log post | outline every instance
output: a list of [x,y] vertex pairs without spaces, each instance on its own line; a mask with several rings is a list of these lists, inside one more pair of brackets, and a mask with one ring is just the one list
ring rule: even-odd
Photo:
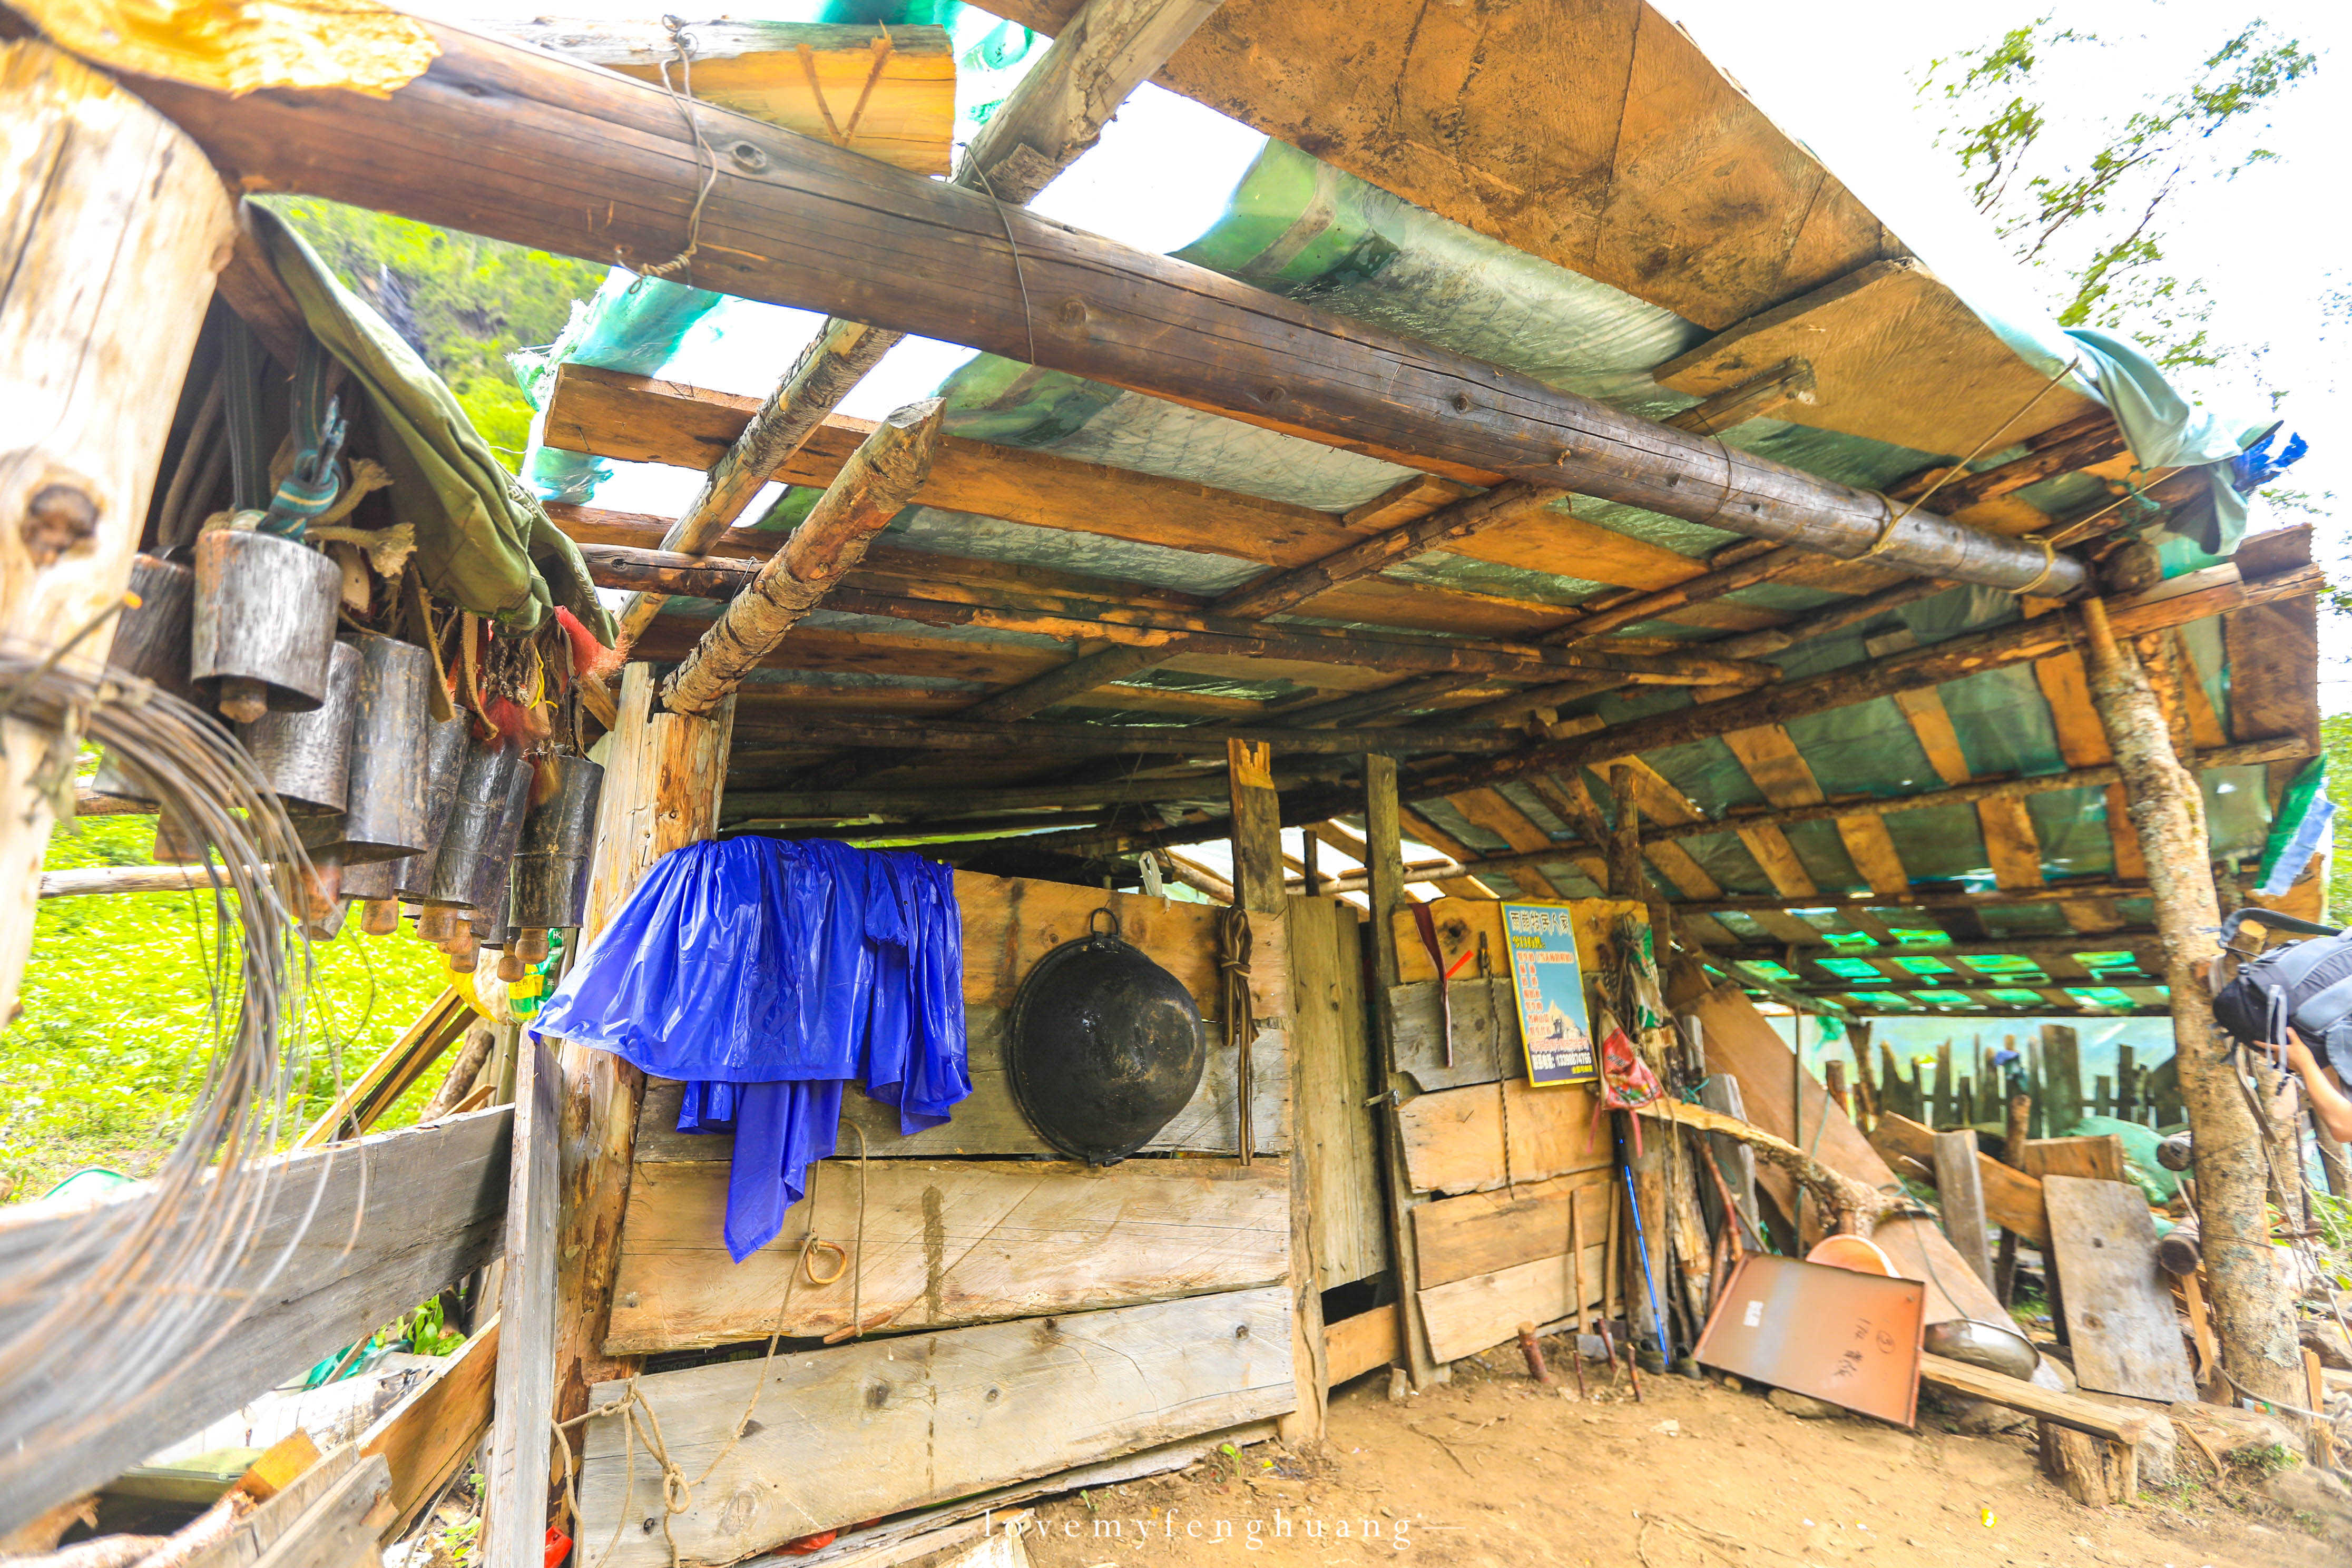
[[[1298,1109],[1308,1082],[1302,1034],[1294,1028],[1289,1053],[1290,1092],[1286,1103],[1290,1183],[1288,1282],[1292,1294],[1291,1325],[1296,1407],[1278,1420],[1279,1436],[1287,1444],[1321,1436],[1327,1384],[1321,1301],[1310,1230],[1313,1218],[1306,1141],[1297,1131]],[[1271,780],[1272,751],[1267,744],[1232,740],[1228,743],[1234,908],[1282,919],[1287,907],[1280,839],[1279,798]],[[1279,994],[1290,994],[1286,975]]]
[[873,537],[893,520],[928,474],[938,443],[944,404],[929,398],[898,409],[880,423],[842,468],[813,510],[709,629],[664,686],[665,705],[677,711],[708,715],[863,556]]
[[[0,47],[0,119],[11,155],[0,168],[0,211],[5,211],[5,290],[0,290],[0,394],[12,412],[0,464],[0,634],[37,651],[55,647],[121,602],[190,355],[234,233],[233,205],[204,155],[173,124],[109,79],[43,42],[26,39]],[[78,736],[51,737],[12,720],[0,727],[0,1020],[14,1016],[20,976],[32,942],[37,895],[60,778],[69,797]],[[77,659],[102,660],[113,635],[107,624],[77,648]]]
[[1384,1191],[1407,1369],[1414,1390],[1429,1387],[1438,1375],[1419,1300],[1417,1252],[1411,1222],[1412,1193],[1405,1163],[1398,1099],[1410,1083],[1395,1068],[1395,1018],[1390,997],[1401,980],[1394,917],[1404,900],[1396,760],[1389,756],[1370,752],[1364,756],[1365,835],[1364,860],[1368,869],[1369,932],[1372,950],[1372,990],[1377,1027],[1373,1082],[1381,1088]]
[[2296,1407],[2302,1404],[2299,1350],[2290,1307],[2273,1268],[2265,1209],[2262,1133],[2235,1079],[2235,1067],[2219,1054],[2206,973],[2221,917],[2198,782],[2179,763],[2164,712],[2137,658],[2116,640],[2100,600],[2084,604],[2092,699],[2122,773],[2128,816],[2148,868],[2156,921],[2163,943],[2179,1079],[2199,1156],[2196,1200],[2225,1372],[2249,1394]]
[[[562,1194],[554,1376],[558,1420],[584,1412],[591,1384],[626,1374],[635,1364],[604,1355],[621,1223],[628,1194],[644,1078],[636,1068],[611,1053],[565,1042],[561,1052],[562,1098],[559,1123]],[[583,944],[593,943],[656,860],[677,847],[709,837],[716,828],[734,705],[730,696],[710,716],[654,711],[654,670],[645,663],[631,663],[624,670],[600,807]]]

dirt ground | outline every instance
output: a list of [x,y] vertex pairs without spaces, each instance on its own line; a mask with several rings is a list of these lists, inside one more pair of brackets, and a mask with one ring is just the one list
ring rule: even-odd
[[2216,1487],[2210,1467],[2182,1444],[2179,1485],[2145,1493],[2139,1507],[2095,1511],[2079,1507],[2038,1472],[2031,1435],[1959,1436],[1926,1410],[1917,1434],[1861,1418],[1798,1419],[1751,1393],[1678,1377],[1644,1376],[1644,1404],[1605,1394],[1585,1404],[1539,1388],[1521,1372],[1464,1363],[1454,1384],[1392,1405],[1381,1375],[1362,1379],[1334,1394],[1326,1445],[1294,1455],[1265,1444],[1173,1474],[1045,1503],[1025,1544],[1035,1568],[1122,1568],[1130,1563],[1182,1568],[1247,1561],[1328,1568],[1395,1556],[1465,1568],[1786,1568],[1848,1563],[1910,1568],[2053,1568],[2106,1563],[2138,1568],[2286,1568],[2352,1563],[2352,1544],[2319,1538],[2317,1524],[2231,1484]]

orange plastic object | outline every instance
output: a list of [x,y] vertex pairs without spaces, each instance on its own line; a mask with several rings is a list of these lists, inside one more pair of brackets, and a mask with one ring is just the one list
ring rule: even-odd
[[1891,1278],[1900,1278],[1899,1272],[1886,1254],[1867,1237],[1853,1235],[1837,1235],[1827,1237],[1807,1254],[1806,1261]]
[[550,1525],[546,1532],[543,1550],[543,1568],[559,1568],[572,1547],[572,1540],[557,1526]]
[[813,1533],[783,1543],[775,1549],[776,1554],[799,1556],[811,1554],[832,1543],[840,1532],[837,1528]]

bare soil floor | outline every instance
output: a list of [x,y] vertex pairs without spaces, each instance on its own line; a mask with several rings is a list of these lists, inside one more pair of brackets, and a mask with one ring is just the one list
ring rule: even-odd
[[1644,1376],[1645,1402],[1609,1395],[1604,1373],[1588,1403],[1544,1390],[1490,1352],[1489,1363],[1457,1365],[1455,1384],[1393,1404],[1379,1373],[1334,1394],[1326,1445],[1295,1455],[1265,1444],[1177,1473],[1044,1504],[1025,1544],[1036,1568],[1262,1563],[1328,1567],[1397,1558],[1469,1568],[1787,1568],[1848,1563],[1892,1568],[2126,1565],[2130,1568],[2291,1568],[2352,1562],[2352,1546],[2252,1490],[2242,1474],[2220,1481],[2189,1445],[2181,1444],[2179,1485],[2145,1493],[2139,1507],[2095,1511],[2077,1506],[2038,1471],[2031,1435],[1961,1436],[1924,1409],[1916,1434],[1863,1418],[1798,1419],[1751,1393],[1673,1376]]

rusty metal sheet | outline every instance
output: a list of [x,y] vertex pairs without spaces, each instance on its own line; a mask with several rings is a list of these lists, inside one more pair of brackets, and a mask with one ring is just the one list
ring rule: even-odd
[[1741,1258],[1699,1341],[1695,1357],[1706,1365],[1908,1426],[1915,1425],[1925,1290],[1921,1283],[1753,1252]]

